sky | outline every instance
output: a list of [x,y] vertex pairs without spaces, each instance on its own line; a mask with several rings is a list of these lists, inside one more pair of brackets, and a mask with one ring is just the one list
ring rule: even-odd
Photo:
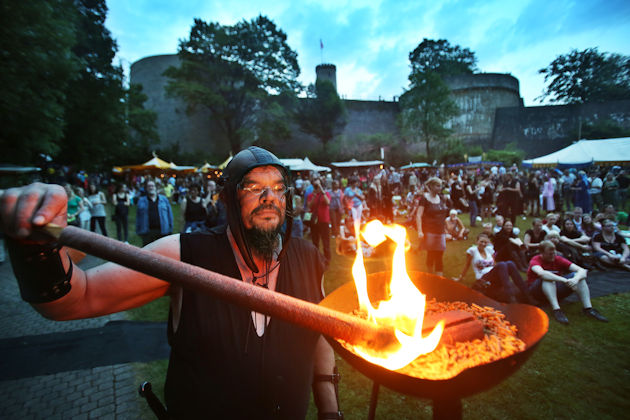
[[242,20],[250,21],[261,14],[269,18],[286,33],[289,46],[297,52],[301,73],[299,79],[305,86],[315,81],[315,67],[322,62],[336,64],[338,93],[345,99],[392,100],[394,96],[400,96],[408,86],[409,54],[425,39],[447,39],[451,44],[471,49],[477,57],[479,71],[490,73],[508,73],[519,79],[521,95],[526,106],[544,105],[538,98],[545,87],[544,76],[537,71],[547,66],[559,55],[594,47],[600,51],[630,55],[630,0],[534,0],[526,1],[492,0],[443,1],[437,0],[321,0],[317,1],[259,0],[220,0],[107,0],[109,11],[106,24],[119,48],[116,60],[128,71],[130,64],[147,56],[177,53],[179,41],[188,38],[194,18],[230,25]]

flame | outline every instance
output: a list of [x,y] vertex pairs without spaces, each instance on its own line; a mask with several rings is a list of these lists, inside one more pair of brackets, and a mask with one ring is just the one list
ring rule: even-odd
[[[401,225],[383,225],[379,220],[374,220],[366,225],[359,236],[359,222],[355,221],[355,238],[357,238],[357,251],[352,270],[358,296],[360,310],[367,312],[369,320],[375,323],[394,327],[396,337],[400,344],[395,350],[377,353],[357,346],[353,346],[354,351],[369,362],[380,365],[390,370],[397,370],[409,364],[419,356],[433,351],[437,347],[444,328],[444,322],[440,321],[428,336],[422,338],[422,329],[426,298],[414,285],[406,271],[405,253],[406,231]],[[371,246],[375,247],[384,241],[389,237],[396,245],[393,257],[392,277],[389,287],[390,299],[381,301],[377,307],[373,307],[368,296],[367,285],[367,275],[364,264],[360,236]]]

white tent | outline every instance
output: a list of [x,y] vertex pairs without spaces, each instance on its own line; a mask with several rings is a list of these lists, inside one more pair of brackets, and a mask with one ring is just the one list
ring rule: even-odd
[[573,167],[587,166],[593,164],[608,165],[612,165],[630,162],[630,137],[618,138],[598,140],[581,140],[556,152],[547,155],[532,159],[522,161],[525,166],[541,167],[548,166]]
[[332,162],[331,165],[340,168],[348,168],[363,167],[378,166],[383,164],[384,162],[380,160],[366,161],[358,161],[355,159],[351,159],[350,161],[344,162]]
[[292,171],[306,171],[323,172],[331,171],[331,169],[327,167],[315,165],[307,156],[303,160],[294,158],[288,159],[280,159],[280,161]]

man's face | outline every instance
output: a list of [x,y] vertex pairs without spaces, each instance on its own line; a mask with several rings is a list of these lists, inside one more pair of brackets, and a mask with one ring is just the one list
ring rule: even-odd
[[542,223],[541,221],[537,221],[533,223],[533,226],[534,230],[539,231],[542,229]]
[[544,261],[550,262],[554,260],[556,255],[556,251],[555,247],[546,247],[542,252],[541,254]]
[[583,213],[583,210],[581,208],[577,207],[574,210],[574,218],[578,219],[582,217]]
[[609,221],[605,221],[603,222],[602,223],[602,230],[608,233],[610,233],[614,232],[614,227],[615,229],[614,223],[613,223]]
[[[255,228],[259,230],[269,232],[277,229],[284,223],[286,204],[286,197],[283,193],[280,197],[274,192],[274,188],[279,188],[285,185],[282,175],[278,169],[273,166],[264,166],[255,168],[246,174],[241,182],[238,192],[238,197],[241,209],[241,215],[244,227],[247,229]],[[263,188],[263,193],[259,195],[241,188],[247,188],[255,190]]]
[[156,186],[154,182],[150,181],[151,182],[147,182],[146,186],[146,190],[149,195],[154,195],[156,192]]

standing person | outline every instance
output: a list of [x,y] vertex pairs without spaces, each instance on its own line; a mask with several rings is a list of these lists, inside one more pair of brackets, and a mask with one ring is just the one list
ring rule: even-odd
[[590,213],[592,209],[590,195],[588,191],[589,189],[589,184],[588,180],[584,171],[579,171],[574,183],[573,188],[575,192],[575,200],[574,205],[582,208],[585,213]]
[[157,193],[157,188],[154,180],[148,180],[145,185],[146,195],[141,196],[138,200],[136,219],[136,232],[141,238],[144,246],[162,237],[169,235],[173,232],[173,216],[171,206],[167,197]]
[[85,196],[85,190],[81,187],[76,187],[76,193],[81,199],[83,206],[83,210],[79,214],[79,227],[86,230],[90,230],[91,212],[91,208],[92,204]]
[[461,275],[454,280],[461,281],[464,277],[472,264],[475,275],[476,282],[473,288],[480,291],[488,296],[503,302],[517,302],[520,294],[524,302],[535,304],[535,302],[530,295],[526,284],[523,280],[515,265],[512,261],[496,262],[493,256],[493,248],[487,235],[481,232],[477,237],[477,244],[470,247],[466,252],[467,259]]
[[114,219],[116,223],[117,239],[126,243],[128,243],[128,216],[130,204],[130,196],[128,192],[127,186],[122,183],[118,185],[116,192],[113,196],[113,203],[115,207],[114,212]]
[[73,189],[70,184],[66,184],[64,188],[68,197],[67,210],[67,224],[79,227],[80,224],[79,215],[83,210],[83,204],[81,198],[75,194]]
[[[301,419],[306,417],[311,389],[321,418],[342,418],[335,395],[334,354],[330,346],[319,334],[220,300],[111,263],[85,271],[75,266],[71,272],[66,251],[54,247],[54,243],[29,248],[18,241],[30,238],[33,220],[38,228],[52,222],[65,225],[66,197],[60,187],[41,184],[34,185],[4,194],[0,203],[0,215],[5,232],[16,240],[11,248],[15,271],[24,299],[32,302],[41,313],[52,319],[80,319],[130,309],[164,296],[171,297],[171,313],[168,325],[171,352],[165,387],[168,417],[176,419],[218,418],[235,419],[272,418]],[[222,197],[228,210],[229,227],[207,233],[170,235],[150,245],[148,250],[229,276],[246,283],[264,285],[271,290],[315,303],[322,298],[323,263],[319,254],[309,242],[290,238],[289,232],[281,239],[279,233],[285,217],[290,220],[287,206],[288,172],[276,157],[260,148],[251,148],[238,153],[226,167]],[[43,252],[47,258],[26,264],[29,253]],[[23,200],[20,196],[37,196],[40,200]],[[48,297],[44,301],[35,299],[43,293]],[[29,222],[18,225],[16,218]],[[68,282],[67,287],[54,289]]]
[[189,187],[187,195],[181,201],[181,206],[180,206],[182,218],[184,223],[183,232],[189,233],[205,229],[205,225],[207,217],[206,207],[203,202],[200,196],[200,187],[198,184],[194,184]]
[[332,237],[334,238],[340,234],[340,229],[342,214],[343,191],[340,187],[340,184],[338,180],[333,180],[332,185],[332,189],[333,190],[329,191],[330,197],[330,214],[332,229]]
[[448,211],[447,203],[441,194],[442,186],[441,178],[433,177],[427,180],[425,184],[428,191],[421,195],[416,217],[416,225],[422,249],[427,250],[426,262],[427,270],[440,276],[443,276],[443,254],[446,248],[445,221]]
[[522,213],[522,194],[519,180],[510,172],[507,172],[505,181],[504,181],[502,190],[505,212],[504,217],[510,219],[514,225],[518,215]]
[[465,197],[467,201],[470,213],[470,226],[475,228],[479,212],[479,208],[481,204],[479,196],[480,188],[478,183],[475,177],[469,177],[465,185]]
[[319,178],[313,181],[314,192],[309,196],[309,202],[307,203],[312,214],[311,225],[311,236],[312,242],[316,248],[319,248],[319,243],[321,240],[323,248],[326,266],[330,261],[331,257],[330,248],[330,213],[329,209],[330,199],[330,195],[323,187]]
[[97,189],[94,183],[90,183],[88,189],[88,197],[87,197],[91,204],[91,211],[90,230],[95,233],[96,229],[96,224],[98,224],[102,235],[107,236],[106,221],[106,212],[105,205],[107,202],[105,194]]
[[345,207],[351,210],[352,219],[360,223],[362,215],[364,195],[362,191],[359,187],[359,181],[358,177],[353,177],[350,181],[350,186],[346,187],[344,191],[344,199],[346,203]]
[[591,180],[589,192],[590,193],[593,206],[593,212],[597,211],[601,212],[604,206],[603,205],[602,192],[603,182],[599,175],[599,171],[595,170],[591,173]]
[[554,318],[560,323],[565,325],[569,323],[568,319],[560,307],[559,301],[574,292],[577,294],[583,306],[583,314],[599,321],[608,322],[606,318],[593,308],[590,299],[590,292],[586,281],[587,275],[587,270],[556,254],[556,248],[552,241],[544,240],[540,246],[540,254],[533,257],[530,262],[527,275],[529,292],[536,299],[540,301],[547,300],[551,306]]
[[616,208],[618,205],[618,196],[619,184],[615,178],[613,172],[608,172],[602,186],[602,197],[604,205],[612,205]]
[[554,192],[554,186],[550,176],[548,174],[545,181],[543,185],[542,193],[544,210],[547,212],[555,211],[556,205],[555,207]]

